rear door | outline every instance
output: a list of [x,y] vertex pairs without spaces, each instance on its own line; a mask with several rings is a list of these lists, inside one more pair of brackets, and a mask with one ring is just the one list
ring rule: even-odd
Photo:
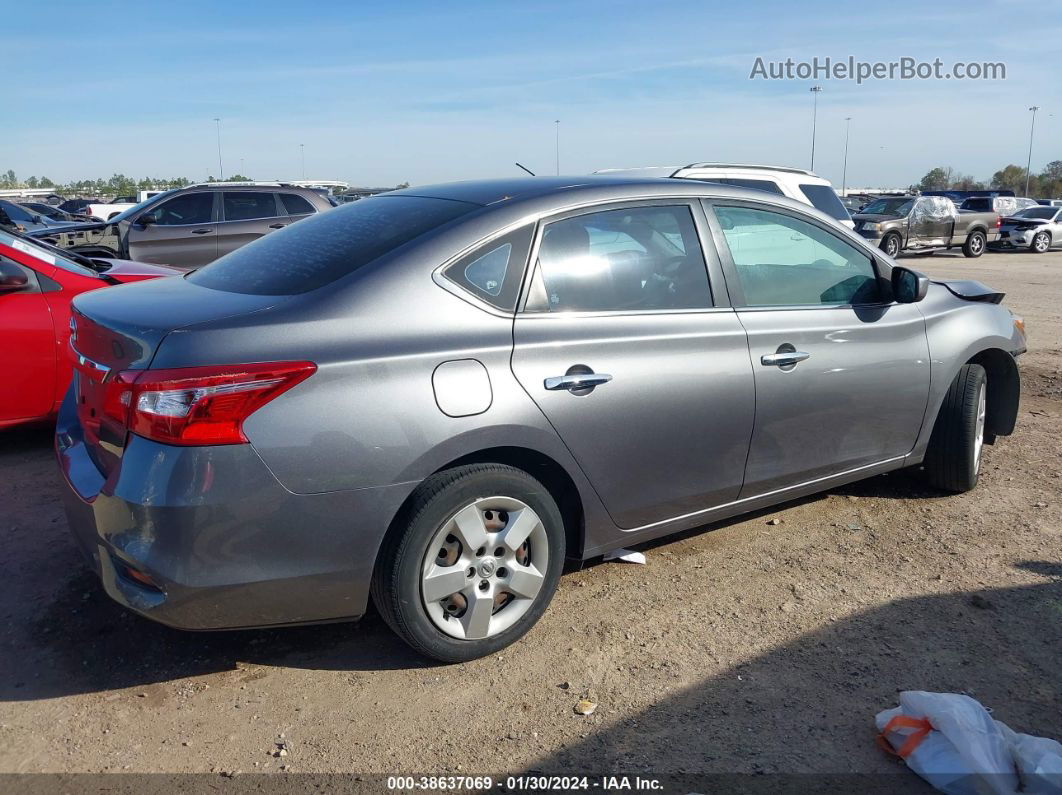
[[197,267],[208,263],[217,257],[216,191],[187,192],[172,198],[146,211],[154,217],[154,222],[146,225],[135,221],[130,223],[127,234],[128,247],[130,259],[159,264],[166,264],[181,267]]
[[[727,276],[727,284],[740,321],[747,332],[755,380],[756,419],[741,495],[742,499],[902,456],[912,450],[928,401],[930,364],[923,316],[915,304],[891,304],[872,257],[818,220],[786,209],[719,200],[714,203],[713,229]],[[763,234],[763,245],[731,245],[731,241]],[[791,246],[785,241],[794,236],[803,239]]]
[[752,375],[745,333],[729,303],[717,261],[709,256],[707,268],[700,240],[707,231],[700,208],[687,202],[615,204],[559,215],[539,225],[528,295],[515,321],[512,365],[515,375],[566,443],[619,527],[631,529],[732,501],[738,494],[752,426],[754,399]]
[[218,226],[218,257],[223,256],[271,232],[286,226],[290,222],[287,214],[279,207],[276,194],[270,191],[226,191],[222,195],[221,220]]
[[57,351],[52,315],[35,270],[1,254],[0,261],[6,268],[19,271],[27,277],[27,284],[17,291],[0,292],[0,334],[8,366],[4,378],[0,380],[0,424],[10,421],[43,417],[51,411],[54,403]]

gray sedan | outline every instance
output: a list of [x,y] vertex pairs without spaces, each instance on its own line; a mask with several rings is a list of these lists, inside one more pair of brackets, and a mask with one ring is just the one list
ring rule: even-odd
[[1034,253],[1045,254],[1054,246],[1062,245],[1062,207],[1037,206],[1021,210],[1001,220],[1000,238],[999,243],[1003,248],[1023,248]]
[[999,304],[1003,296],[975,282],[929,282],[806,205],[762,192],[692,181],[592,177],[473,182],[407,189],[340,207],[258,240],[188,275],[87,293],[74,300],[71,341],[77,371],[58,420],[56,445],[72,532],[113,599],[146,616],[179,628],[212,629],[341,620],[363,615],[371,598],[392,628],[421,653],[445,661],[467,660],[497,651],[523,636],[541,616],[555,591],[565,558],[580,560],[902,467],[921,466],[934,487],[958,493],[976,485],[983,446],[1013,431],[1020,390],[1015,357],[1025,349],[1022,323]]

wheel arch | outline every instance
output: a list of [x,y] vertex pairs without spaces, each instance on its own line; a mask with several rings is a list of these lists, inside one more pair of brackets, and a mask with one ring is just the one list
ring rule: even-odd
[[1020,378],[1016,362],[1011,354],[999,348],[989,348],[979,352],[966,361],[965,364],[977,364],[985,368],[987,380],[986,409],[986,434],[993,436],[1011,434],[1015,427],[1020,396]]
[[[502,464],[521,470],[541,482],[557,502],[564,524],[567,558],[580,559],[586,542],[586,510],[580,490],[572,476],[563,465],[547,454],[527,446],[500,445],[480,449],[455,457],[436,467],[427,477],[456,467],[472,464]],[[385,536],[400,532],[406,522],[417,490],[413,488],[396,512],[388,526]]]

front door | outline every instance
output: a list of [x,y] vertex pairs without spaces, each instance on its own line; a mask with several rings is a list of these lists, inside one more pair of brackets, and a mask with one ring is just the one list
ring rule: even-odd
[[737,497],[752,427],[754,399],[752,375],[745,334],[727,299],[719,264],[711,261],[711,288],[698,232],[706,230],[699,206],[675,204],[631,205],[568,214],[543,225],[529,295],[514,325],[513,369],[516,376],[567,445],[618,526],[631,529],[728,502]]
[[[748,335],[756,389],[756,419],[741,497],[750,497],[902,456],[912,450],[923,419],[929,392],[930,361],[923,316],[916,305],[891,303],[872,257],[837,231],[794,212],[718,202],[714,205],[719,243],[738,316]],[[767,243],[752,245],[747,238],[761,233]]]
[[147,211],[154,219],[152,223],[145,224],[134,221],[128,228],[128,247],[130,259],[151,263],[190,268],[206,264],[217,258],[217,225],[215,221],[215,192],[204,191],[180,194]]
[[923,196],[916,199],[910,215],[910,242],[913,247],[942,247],[948,245],[953,231],[955,210],[950,200],[940,196]]

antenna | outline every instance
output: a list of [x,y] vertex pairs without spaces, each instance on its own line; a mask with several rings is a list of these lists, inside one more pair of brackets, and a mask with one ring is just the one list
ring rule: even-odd
[[516,162],[515,165],[527,173],[532,176],[536,176],[536,174],[518,162]]

